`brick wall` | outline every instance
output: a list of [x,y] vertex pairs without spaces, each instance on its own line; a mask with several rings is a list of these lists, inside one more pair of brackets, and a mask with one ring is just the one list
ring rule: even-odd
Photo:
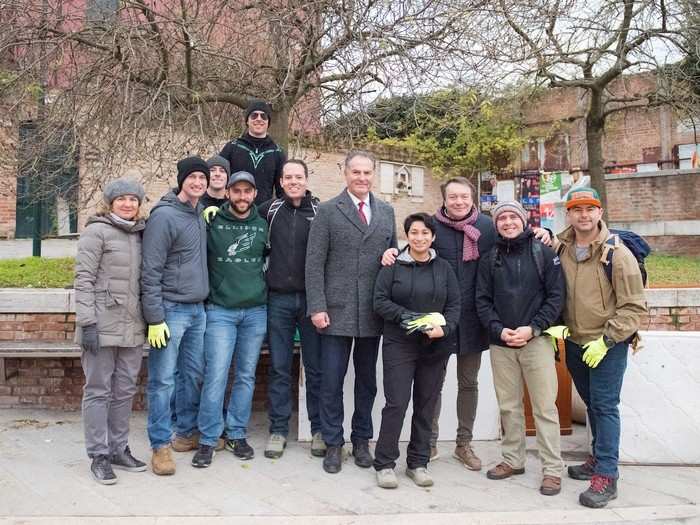
[[[0,408],[20,408],[24,407],[75,410],[80,408],[84,379],[80,360],[75,358],[6,358],[5,363],[6,372],[11,377],[4,383],[0,383]],[[9,340],[73,340],[74,314],[0,314],[0,339]],[[686,331],[700,331],[700,306],[686,307],[650,307],[649,316],[640,323],[642,330]],[[262,353],[256,372],[256,385],[253,406],[256,411],[266,409],[267,383],[270,363],[269,354]],[[138,389],[134,402],[135,410],[146,410],[145,393],[148,360],[144,359],[138,381]],[[299,356],[295,354],[292,383],[294,406],[298,395]],[[229,377],[229,389],[235,372],[232,368]]]
[[686,220],[696,220],[700,218],[700,173],[681,173],[667,176],[651,176],[645,177],[640,174],[625,178],[612,179],[607,177],[606,184],[608,199],[608,213],[611,221],[618,222]]
[[[70,410],[80,410],[84,377],[80,359],[74,358],[41,359],[23,358],[7,358],[5,362],[6,372],[11,377],[4,383],[0,383],[0,408],[36,408]],[[265,410],[267,401],[267,382],[270,364],[269,354],[261,354],[256,373],[256,384],[253,402],[253,410]],[[134,410],[146,410],[147,358],[144,358],[138,380],[137,392],[134,401]],[[297,407],[299,369],[299,356],[295,355],[293,367],[292,384],[293,409]],[[229,376],[227,392],[229,392],[235,372],[232,366]]]

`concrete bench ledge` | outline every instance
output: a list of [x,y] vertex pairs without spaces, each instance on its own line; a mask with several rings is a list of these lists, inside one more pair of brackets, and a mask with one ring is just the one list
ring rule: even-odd
[[[35,289],[13,288],[0,288],[0,313],[75,313],[75,294],[73,289]],[[646,296],[649,307],[700,307],[700,288],[659,288],[646,290]]]

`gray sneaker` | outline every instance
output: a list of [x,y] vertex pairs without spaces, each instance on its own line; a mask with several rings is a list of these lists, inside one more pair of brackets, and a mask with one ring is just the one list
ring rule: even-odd
[[433,480],[427,471],[426,467],[418,467],[414,469],[407,468],[406,471],[407,476],[412,479],[417,486],[422,487],[428,487],[433,485]]
[[323,457],[326,455],[326,451],[327,447],[320,431],[312,435],[311,450],[311,454],[316,457]]
[[377,484],[380,488],[389,489],[393,489],[398,487],[398,481],[394,469],[390,468],[386,468],[376,472]]
[[271,434],[264,452],[264,456],[268,458],[275,459],[280,458],[283,454],[287,441],[286,437],[280,434]]

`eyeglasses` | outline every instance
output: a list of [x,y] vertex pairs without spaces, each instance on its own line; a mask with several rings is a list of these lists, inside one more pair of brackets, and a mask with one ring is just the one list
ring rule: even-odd
[[260,119],[264,121],[268,121],[268,117],[265,112],[255,111],[249,115],[249,118],[253,120]]

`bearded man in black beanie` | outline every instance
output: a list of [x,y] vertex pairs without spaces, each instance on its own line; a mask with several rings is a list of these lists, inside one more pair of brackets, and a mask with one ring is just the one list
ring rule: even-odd
[[230,163],[231,173],[245,171],[253,174],[256,180],[257,194],[254,204],[258,205],[273,198],[273,190],[277,197],[282,197],[284,194],[280,185],[280,180],[283,166],[286,160],[286,153],[268,136],[268,129],[271,122],[272,110],[269,104],[263,100],[254,99],[249,103],[245,113],[246,131],[238,138],[227,143],[219,154]]
[[[155,475],[171,475],[175,473],[175,464],[170,449],[181,451],[196,448],[199,395],[203,372],[203,340],[206,323],[206,316],[203,303],[209,292],[206,240],[206,225],[201,215],[202,207],[199,201],[206,191],[210,176],[209,166],[202,158],[194,156],[180,160],[177,165],[177,178],[178,188],[167,193],[152,209],[144,231],[142,244],[141,301],[143,315],[148,326],[148,341],[151,346],[148,361],[148,435],[153,452],[151,467]],[[171,401],[175,387],[176,370],[178,387],[175,403],[176,421],[173,428]]]

